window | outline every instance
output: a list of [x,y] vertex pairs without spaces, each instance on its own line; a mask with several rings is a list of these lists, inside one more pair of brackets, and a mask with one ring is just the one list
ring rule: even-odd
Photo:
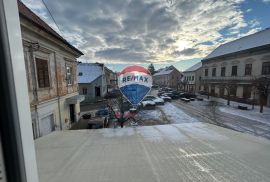
[[66,69],[66,77],[67,83],[68,85],[72,85],[72,70],[71,66],[67,66]]
[[216,75],[216,68],[212,68],[212,76],[215,77]]
[[84,74],[81,72],[79,72],[78,76],[82,76]]
[[232,66],[232,74],[230,75],[234,76],[237,76],[237,66]]
[[208,76],[208,69],[205,69],[205,76]]
[[192,76],[192,81],[194,81],[194,76]]
[[270,75],[270,62],[264,62],[262,65],[262,75]]
[[82,91],[84,95],[87,95],[87,88],[83,88]]
[[38,84],[39,88],[45,88],[50,87],[49,75],[48,68],[48,60],[47,60],[36,58],[36,66],[37,72]]
[[226,67],[221,67],[221,76],[224,77],[225,77],[226,69]]
[[245,75],[251,75],[252,71],[252,64],[246,64],[245,67]]

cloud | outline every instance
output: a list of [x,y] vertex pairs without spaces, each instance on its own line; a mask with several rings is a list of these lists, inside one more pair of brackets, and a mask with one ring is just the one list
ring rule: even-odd
[[[107,63],[161,63],[186,59],[201,58],[207,55],[215,48],[221,44],[247,34],[258,31],[260,25],[258,20],[246,21],[244,17],[244,12],[239,8],[243,0],[210,1],[206,0],[119,0],[107,1],[109,0],[82,0],[78,1],[70,0],[62,0],[54,1],[44,0],[49,8],[64,35],[66,39],[85,53],[83,60],[97,61]],[[40,1],[30,0],[23,0],[26,4],[38,14],[47,22],[55,28],[46,10]]]

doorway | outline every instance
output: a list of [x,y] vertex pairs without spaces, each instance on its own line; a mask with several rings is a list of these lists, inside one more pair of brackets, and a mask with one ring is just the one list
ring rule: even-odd
[[95,87],[95,95],[96,97],[100,97],[101,96],[101,92],[100,87]]
[[75,107],[74,109],[75,105],[74,104],[70,104],[69,106],[70,112],[70,122],[73,123],[75,122]]

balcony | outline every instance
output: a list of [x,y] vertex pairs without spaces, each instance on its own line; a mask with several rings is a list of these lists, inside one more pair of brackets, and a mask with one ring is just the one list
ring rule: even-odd
[[255,80],[260,77],[262,76],[227,76],[223,77],[221,76],[216,77],[208,76],[209,77],[206,76],[202,77],[201,76],[201,81],[216,82],[232,81],[245,82],[251,82]]

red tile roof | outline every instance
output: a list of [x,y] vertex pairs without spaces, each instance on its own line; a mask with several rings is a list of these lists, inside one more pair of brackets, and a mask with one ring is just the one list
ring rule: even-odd
[[43,30],[45,31],[56,38],[61,41],[69,47],[81,55],[83,55],[83,53],[79,50],[73,46],[71,44],[55,31],[46,23],[33,12],[27,7],[19,0],[17,1],[18,3],[19,15],[27,19]]

